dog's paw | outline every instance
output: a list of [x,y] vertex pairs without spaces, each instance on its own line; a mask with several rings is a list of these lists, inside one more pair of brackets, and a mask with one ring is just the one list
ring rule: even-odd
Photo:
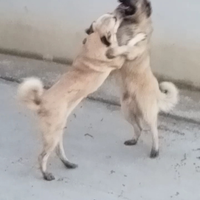
[[136,145],[138,141],[134,139],[130,140],[128,140],[124,142],[124,145],[128,146],[132,146]]
[[106,57],[109,59],[112,59],[116,57],[115,55],[116,55],[115,49],[113,48],[109,48],[106,53]]
[[136,36],[138,40],[138,41],[142,41],[146,39],[147,37],[147,35],[143,33],[138,33]]
[[158,157],[159,155],[159,150],[152,149],[150,154],[150,158],[152,158],[153,159]]
[[53,174],[46,172],[44,173],[43,174],[44,180],[48,181],[52,181],[55,180],[55,176],[54,178]]
[[138,33],[128,44],[128,46],[133,46],[140,42],[145,40],[147,37],[147,35],[143,33]]
[[145,40],[147,37],[147,35],[143,33],[138,33],[137,35],[128,42],[127,46],[132,47],[136,45],[138,43]]
[[66,167],[66,168],[70,169],[74,169],[78,167],[78,165],[70,162],[69,161],[65,161],[64,164]]

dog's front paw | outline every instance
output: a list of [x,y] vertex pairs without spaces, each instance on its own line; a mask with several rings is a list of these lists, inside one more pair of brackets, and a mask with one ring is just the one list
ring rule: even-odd
[[116,57],[115,55],[116,53],[115,54],[115,49],[113,48],[109,48],[106,53],[106,57],[109,59],[112,59]]
[[139,33],[137,34],[138,40],[142,41],[145,40],[146,40],[147,36],[145,33]]
[[138,33],[136,36],[136,37],[138,41],[142,41],[146,39],[147,37],[147,35],[143,33]]
[[134,46],[138,43],[145,40],[147,37],[147,35],[143,33],[138,33],[135,37],[130,40],[128,44],[129,47],[133,47]]

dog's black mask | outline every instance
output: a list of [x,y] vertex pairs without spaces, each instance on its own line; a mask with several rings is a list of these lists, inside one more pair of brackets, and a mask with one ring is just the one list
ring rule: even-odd
[[134,15],[136,13],[137,9],[137,8],[133,3],[131,0],[119,0],[119,1],[124,7],[124,14],[127,16]]
[[142,6],[141,6],[142,11],[146,13],[147,17],[150,17],[152,12],[151,3],[150,4],[149,0],[119,0],[119,1],[124,8],[123,7],[124,13],[127,16],[134,15],[137,11],[137,4],[140,3],[141,3]]
[[120,0],[118,1],[126,6],[130,6],[131,4],[131,0]]

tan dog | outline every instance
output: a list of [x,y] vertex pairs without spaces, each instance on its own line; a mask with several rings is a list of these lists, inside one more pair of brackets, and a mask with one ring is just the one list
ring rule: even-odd
[[[173,109],[178,102],[178,90],[173,83],[165,82],[159,84],[152,72],[150,64],[150,43],[151,35],[153,30],[151,20],[151,3],[147,0],[119,0],[120,4],[114,12],[116,16],[121,16],[123,20],[118,30],[117,35],[118,42],[121,47],[115,48],[109,48],[106,54],[108,58],[113,58],[120,55],[124,52],[124,46],[139,33],[141,32],[146,34],[146,39],[139,43],[127,53],[127,59],[123,67],[119,70],[114,72],[119,81],[121,89],[121,105],[123,113],[126,119],[133,127],[134,131],[134,135],[132,139],[125,142],[125,145],[136,145],[140,136],[142,131],[147,124],[152,134],[153,143],[150,157],[155,159],[159,154],[159,144],[157,124],[157,116],[160,111],[168,112]],[[88,34],[92,32],[90,27]]]
[[[129,53],[128,59],[125,64],[117,73],[120,81],[121,91],[121,100],[122,110],[127,121],[133,126],[134,132],[133,138],[125,142],[125,145],[136,145],[141,134],[142,130],[144,130],[144,125],[148,125],[152,134],[153,143],[150,157],[155,159],[159,154],[159,144],[157,124],[157,119],[159,111],[168,112],[173,109],[178,102],[178,90],[173,83],[163,82],[160,85],[152,72],[150,64],[150,57],[149,46],[152,30],[153,30],[151,22],[151,3],[147,0],[120,0],[121,4],[114,12],[123,17],[123,21],[121,24],[117,34],[119,45],[124,45],[128,43],[128,41],[135,37],[140,31],[147,35],[147,39],[139,43]],[[121,49],[111,48],[108,52],[108,57],[114,57],[120,54]]]
[[[116,36],[117,30],[121,22],[122,21],[112,14],[105,14],[92,24],[92,28],[95,32],[87,37],[87,38],[78,57],[74,60],[72,69],[61,77],[59,81],[48,90],[43,90],[43,84],[38,78],[31,78],[27,79],[19,86],[18,95],[22,102],[23,102],[31,109],[37,112],[40,120],[40,125],[43,136],[43,150],[39,157],[40,168],[43,175],[44,179],[50,181],[54,179],[54,177],[51,173],[47,172],[47,162],[51,154],[55,148],[58,156],[67,168],[75,168],[78,166],[68,161],[63,146],[63,130],[65,126],[67,118],[73,110],[85,97],[94,92],[101,86],[112,70],[119,69],[124,64],[125,58],[124,56],[120,56],[114,59],[107,59],[106,54],[108,47],[118,47]],[[126,54],[130,48],[145,38],[145,34],[141,33],[131,40],[128,45],[124,46],[124,52],[121,54]]]

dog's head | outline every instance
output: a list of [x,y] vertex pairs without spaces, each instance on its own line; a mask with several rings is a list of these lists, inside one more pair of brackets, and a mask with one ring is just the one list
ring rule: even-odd
[[116,10],[116,12],[121,14],[121,15],[124,19],[137,20],[137,18],[142,17],[150,18],[152,11],[151,4],[149,0],[119,0],[120,4]]
[[116,34],[121,21],[119,18],[118,18],[113,14],[104,14],[91,24],[91,25],[87,30],[86,28],[86,33],[89,35],[95,32],[98,32],[102,42],[107,46],[110,46],[112,42],[113,37]]

